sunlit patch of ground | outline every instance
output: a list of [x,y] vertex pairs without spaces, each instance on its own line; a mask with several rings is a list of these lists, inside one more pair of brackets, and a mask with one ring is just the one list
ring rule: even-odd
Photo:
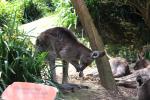
[[[74,91],[76,92],[70,93],[72,92],[65,94],[64,95],[64,100],[130,100],[134,100],[136,99],[132,99],[130,97],[135,97],[136,95],[136,89],[131,89],[122,87],[118,87],[119,90],[122,95],[126,97],[127,99],[122,98],[116,99],[116,97],[111,96],[105,89],[105,88],[101,86],[100,81],[100,79],[98,77],[94,78],[96,77],[91,77],[83,79],[80,79],[77,72],[76,71],[74,67],[70,64],[69,69],[69,82],[72,83],[80,85],[85,85],[89,87],[89,89],[83,89]],[[95,67],[87,67],[84,71],[84,76],[85,76],[94,71],[94,72],[98,69]],[[57,77],[59,81],[60,82],[61,82],[62,76],[62,69],[63,68],[59,67],[57,69]],[[130,98],[131,99],[128,99],[128,97]]]

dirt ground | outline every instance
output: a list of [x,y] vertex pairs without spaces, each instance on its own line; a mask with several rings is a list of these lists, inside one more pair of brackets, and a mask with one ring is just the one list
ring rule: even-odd
[[[84,74],[85,78],[83,79],[79,79],[78,74],[79,73],[75,72],[75,68],[71,65],[69,67],[69,83],[72,83],[81,85],[85,85],[89,87],[89,89],[83,89],[77,90],[74,92],[70,92],[66,94],[64,94],[64,100],[136,100],[134,99],[130,99],[136,97],[136,89],[127,88],[123,87],[119,87],[118,85],[118,88],[119,92],[126,98],[116,98],[112,96],[100,85],[100,81],[99,77],[92,77],[86,76],[90,73],[96,72],[97,70],[98,69],[89,67],[84,70]],[[58,67],[60,68],[55,69],[57,70],[57,77],[59,81],[60,82],[61,82],[62,72],[62,68]]]

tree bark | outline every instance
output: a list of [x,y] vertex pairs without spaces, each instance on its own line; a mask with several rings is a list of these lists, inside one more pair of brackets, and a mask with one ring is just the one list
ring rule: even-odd
[[[84,1],[85,0],[71,0],[72,4],[73,4],[76,11],[78,15],[82,25],[83,26],[85,30],[88,35],[91,46],[93,50],[98,50],[103,51],[104,49],[104,45],[102,40],[98,33],[98,32],[95,26],[91,17]],[[104,57],[96,59],[97,68],[99,73],[99,76],[101,80],[101,84],[108,90],[113,90],[117,91],[117,89],[114,78],[113,77],[110,66],[108,60],[108,59],[105,55]]]

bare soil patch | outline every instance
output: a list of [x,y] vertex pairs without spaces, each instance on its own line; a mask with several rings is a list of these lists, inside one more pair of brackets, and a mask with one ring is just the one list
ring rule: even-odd
[[[134,100],[136,99],[131,99],[133,96],[133,98],[136,97],[136,89],[127,88],[123,87],[119,87],[118,85],[118,88],[120,92],[125,98],[116,98],[109,94],[107,90],[103,87],[102,87],[100,83],[100,79],[97,77],[86,77],[89,73],[94,72],[95,72],[96,68],[87,67],[84,71],[84,75],[85,77],[84,79],[80,79],[77,72],[76,72],[74,67],[71,64],[69,67],[69,83],[73,83],[76,84],[89,86],[89,89],[83,89],[77,90],[74,92],[70,92],[66,94],[64,94],[64,100]],[[62,72],[61,67],[58,67],[57,70],[57,77],[59,81],[60,82],[61,82]]]

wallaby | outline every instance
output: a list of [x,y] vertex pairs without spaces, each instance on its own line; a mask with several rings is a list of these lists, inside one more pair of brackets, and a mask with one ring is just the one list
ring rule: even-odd
[[130,71],[127,60],[123,58],[119,57],[113,57],[109,56],[106,50],[105,51],[106,55],[109,59],[110,66],[114,77],[122,77],[123,76],[131,74],[130,73]]
[[145,68],[149,65],[150,65],[150,61],[144,58],[144,55],[138,55],[138,58],[136,62],[134,68],[133,66],[134,70],[137,70]]
[[56,75],[55,66],[55,62],[56,58],[61,58],[63,62],[63,77],[62,81],[63,83],[67,83],[68,79],[68,63],[70,63],[75,67],[77,72],[79,72],[79,76],[82,77],[83,75],[83,71],[87,66],[91,64],[93,60],[99,57],[103,57],[105,54],[105,52],[103,51],[93,51],[88,48],[79,42],[72,32],[69,30],[65,28],[60,27],[56,27],[47,30],[43,32],[37,37],[36,44],[36,49],[40,52],[48,52],[48,58],[49,64],[51,71],[52,80],[56,81]]

